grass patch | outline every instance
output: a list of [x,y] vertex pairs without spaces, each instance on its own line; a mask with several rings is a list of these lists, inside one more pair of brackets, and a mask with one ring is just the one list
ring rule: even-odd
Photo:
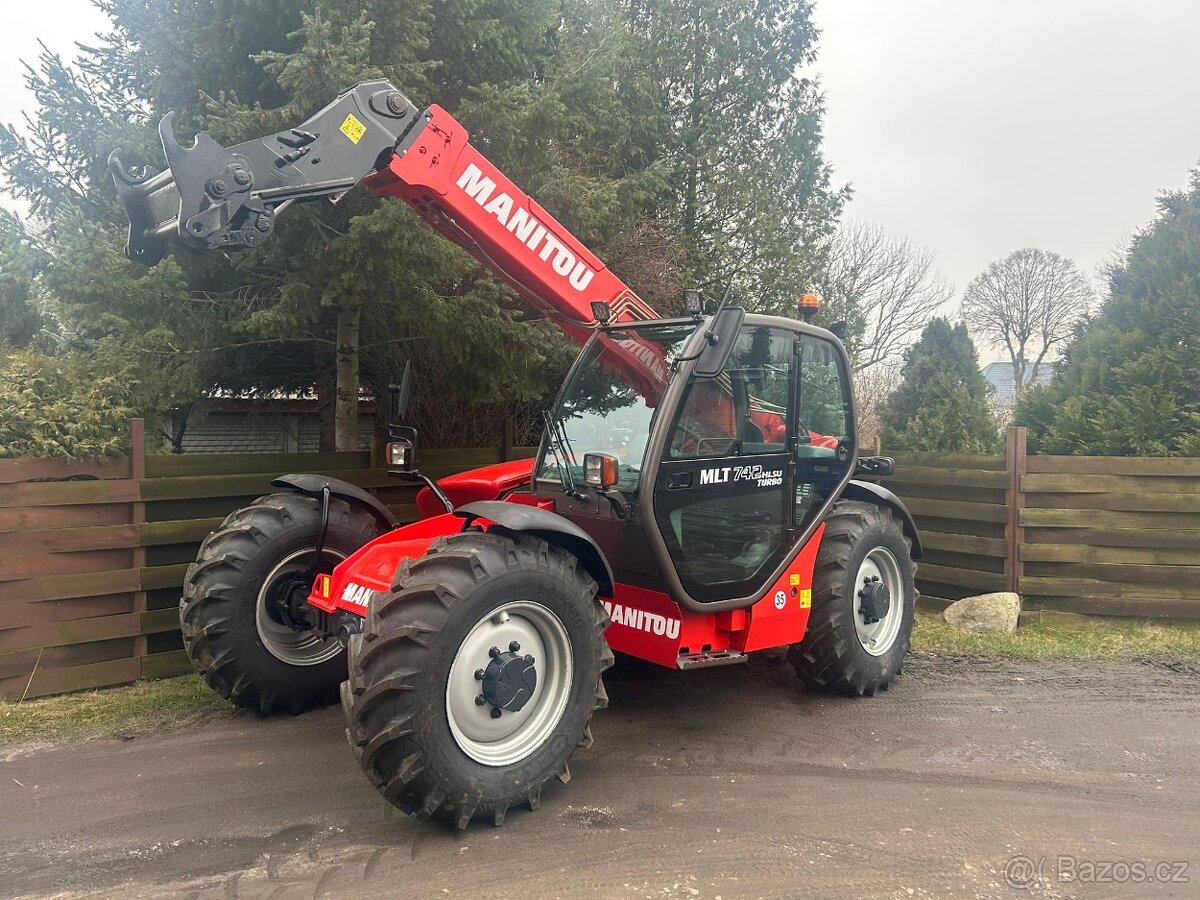
[[214,719],[229,718],[239,714],[235,708],[214,694],[197,674],[173,678],[141,681],[129,686],[81,692],[20,702],[0,700],[0,746],[30,743],[54,743],[111,738],[127,739],[160,731],[175,729]]
[[918,610],[912,640],[913,651],[1026,660],[1071,660],[1200,659],[1200,623],[1157,624],[1136,620],[1031,614],[1013,634],[976,634],[964,631],[943,621],[939,614]]

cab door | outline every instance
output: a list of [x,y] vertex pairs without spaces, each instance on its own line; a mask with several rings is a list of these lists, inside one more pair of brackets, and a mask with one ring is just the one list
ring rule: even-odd
[[796,492],[792,448],[794,443],[798,334],[786,329],[761,325],[743,325],[725,368],[715,377],[692,377],[678,406],[661,459],[653,497],[655,521],[685,591],[698,602],[712,602],[759,593],[790,550]]

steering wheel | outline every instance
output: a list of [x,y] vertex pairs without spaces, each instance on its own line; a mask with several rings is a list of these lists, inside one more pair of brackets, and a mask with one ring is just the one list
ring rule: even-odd
[[[693,445],[693,455],[697,456],[714,455],[720,455],[720,450],[728,451],[733,449],[737,442],[735,438],[729,436],[713,437],[704,437],[687,424],[679,423],[676,429],[676,435],[683,432],[683,439],[672,443],[672,456],[684,455],[684,448],[690,438]],[[722,441],[726,442],[726,446],[722,448],[715,447],[709,452],[705,453],[705,444],[714,445]]]

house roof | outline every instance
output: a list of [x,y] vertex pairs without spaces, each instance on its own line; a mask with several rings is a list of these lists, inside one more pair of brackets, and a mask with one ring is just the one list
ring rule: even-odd
[[[986,364],[981,368],[984,376],[994,389],[996,399],[1002,402],[1012,402],[1015,398],[1015,384],[1014,367],[1010,362],[999,361]],[[1037,377],[1033,380],[1033,384],[1044,385],[1049,383],[1053,374],[1051,366],[1043,363],[1038,372]]]

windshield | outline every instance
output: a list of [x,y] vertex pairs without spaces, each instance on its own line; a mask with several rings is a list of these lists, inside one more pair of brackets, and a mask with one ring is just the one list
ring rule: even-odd
[[[616,456],[620,463],[618,489],[636,491],[653,417],[669,381],[671,366],[696,328],[694,323],[646,325],[598,333],[585,347],[551,414],[551,421],[560,429],[562,438],[559,449],[573,481],[583,487],[583,460],[586,453],[601,452]],[[536,471],[538,479],[563,480],[552,441],[544,437]]]

